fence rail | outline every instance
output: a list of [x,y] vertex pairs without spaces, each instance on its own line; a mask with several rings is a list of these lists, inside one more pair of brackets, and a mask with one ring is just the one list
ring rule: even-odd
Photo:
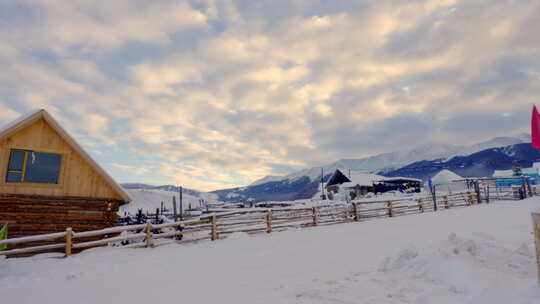
[[[473,205],[484,202],[489,204],[489,196],[483,198],[473,192],[462,192],[452,194],[415,198],[380,201],[358,202],[347,204],[336,204],[313,207],[286,207],[270,209],[262,208],[254,208],[230,212],[206,215],[196,219],[160,224],[153,224],[149,221],[144,224],[114,227],[92,231],[76,232],[68,228],[63,232],[10,239],[0,241],[0,245],[18,245],[45,241],[51,244],[19,248],[0,251],[0,255],[8,256],[42,252],[64,250],[66,256],[72,255],[74,249],[78,250],[107,245],[113,243],[121,243],[127,247],[145,247],[149,248],[161,245],[164,239],[181,243],[209,239],[213,241],[224,238],[230,233],[244,232],[252,234],[259,233],[268,233],[294,228],[321,226],[364,221],[376,218],[392,217],[429,212]],[[509,195],[494,196],[490,199],[505,198]],[[511,188],[511,195],[515,195]]]

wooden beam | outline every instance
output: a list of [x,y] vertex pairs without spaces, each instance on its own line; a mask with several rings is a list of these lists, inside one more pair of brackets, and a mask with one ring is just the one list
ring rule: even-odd
[[538,211],[532,213],[533,225],[534,234],[536,251],[537,265],[538,276],[539,284],[540,282],[540,211]]
[[65,253],[66,257],[67,257],[71,256],[72,252],[72,244],[73,232],[71,227],[67,227],[69,228],[66,228],[66,236],[65,249]]
[[358,222],[359,220],[358,211],[358,207],[356,203],[352,203],[352,207],[353,213],[354,221]]
[[146,225],[146,235],[145,239],[146,243],[146,247],[149,248],[153,247],[152,236],[152,225],[150,221],[148,221]]
[[270,209],[267,213],[266,217],[267,225],[267,233],[271,233],[272,231],[272,212]]
[[388,212],[388,216],[391,217],[393,217],[394,214],[393,209],[393,205],[392,201],[388,201],[386,205],[387,205]]
[[211,240],[213,241],[218,239],[217,228],[217,218],[214,214],[211,218]]

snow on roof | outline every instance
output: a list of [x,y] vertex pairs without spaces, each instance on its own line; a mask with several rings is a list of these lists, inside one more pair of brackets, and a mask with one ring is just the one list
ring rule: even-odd
[[432,182],[435,184],[442,184],[449,183],[456,180],[460,180],[463,178],[462,177],[455,173],[449,170],[445,169],[443,169],[433,177],[432,178]]
[[370,186],[372,186],[374,181],[379,180],[384,178],[385,177],[379,175],[354,171],[351,171],[350,176],[347,176],[351,181],[353,185]]
[[[514,177],[514,173],[513,170],[495,170],[492,177],[497,178],[507,178]],[[534,167],[530,168],[522,168],[522,173],[527,174],[535,174],[539,173],[538,171],[538,167]]]
[[538,168],[536,167],[532,167],[530,168],[524,168],[522,169],[522,173],[527,174],[533,174],[538,173]]
[[356,186],[358,184],[356,184],[352,182],[346,182],[342,184],[341,183],[340,187],[345,188],[352,188]]
[[512,177],[513,175],[513,170],[495,170],[493,174],[493,177]]

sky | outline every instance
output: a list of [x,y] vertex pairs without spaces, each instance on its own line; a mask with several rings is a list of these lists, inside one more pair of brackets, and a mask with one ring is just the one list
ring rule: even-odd
[[530,0],[327,0],[223,0],[157,1],[137,0],[92,1],[20,0],[0,2],[0,125],[37,108],[47,109],[118,182],[143,182],[153,184],[174,184],[205,191],[245,185],[266,175],[283,175],[302,168],[326,164],[342,158],[357,158],[432,143],[468,144],[498,136],[516,135],[527,130],[530,110],[540,94],[540,1]]

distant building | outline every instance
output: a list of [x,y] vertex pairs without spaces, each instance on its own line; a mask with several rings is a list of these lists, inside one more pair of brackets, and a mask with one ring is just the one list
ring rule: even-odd
[[492,176],[495,179],[501,179],[496,181],[497,186],[505,186],[522,185],[522,177],[528,177],[529,183],[535,185],[540,183],[540,162],[535,162],[532,167],[528,168],[521,168],[521,176],[514,176],[514,170],[511,169],[507,170],[495,170]]
[[350,199],[354,199],[358,197],[363,196],[370,192],[374,192],[374,187],[373,182],[380,179],[383,179],[384,177],[378,175],[354,171],[350,171],[349,176],[344,174],[341,170],[337,169],[326,184],[326,188],[329,194],[333,196],[338,193],[345,193],[349,195]]

